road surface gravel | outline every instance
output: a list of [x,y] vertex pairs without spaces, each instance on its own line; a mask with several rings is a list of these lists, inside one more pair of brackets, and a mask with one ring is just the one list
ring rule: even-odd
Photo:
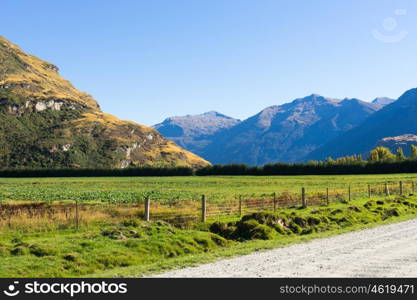
[[263,252],[259,252],[234,258],[221,260],[213,263],[172,271],[157,275],[154,277],[195,277],[200,278],[207,277],[211,278],[240,277],[248,278],[267,277],[417,277],[417,219],[343,234],[332,237],[312,240],[308,242]]

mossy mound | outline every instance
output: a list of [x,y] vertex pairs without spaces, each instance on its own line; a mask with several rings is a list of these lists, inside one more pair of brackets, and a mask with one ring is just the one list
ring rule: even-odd
[[254,219],[250,219],[252,220],[242,221],[237,223],[236,229],[233,234],[236,238],[241,239],[248,240],[257,239],[261,239],[265,240],[272,239],[274,235],[274,230],[267,226],[259,223]]
[[[189,253],[195,253],[199,251],[208,251],[215,248],[227,246],[230,242],[223,237],[209,232],[203,232],[195,231],[196,235],[184,236],[184,230],[175,227],[168,223],[163,221],[149,222],[144,222],[137,219],[127,219],[118,224],[106,227],[101,230],[101,236],[114,240],[121,241],[125,247],[133,250],[148,251],[143,247],[149,239],[158,240],[158,249],[167,257],[174,257]],[[163,236],[163,239],[158,238]]]
[[311,234],[315,232],[322,232],[334,229],[350,227],[359,224],[367,224],[401,216],[403,214],[408,214],[417,207],[417,203],[413,203],[413,201],[399,197],[395,199],[375,200],[366,202],[363,206],[363,208],[355,205],[333,208],[316,208],[312,210],[282,210],[274,213],[270,212],[259,212],[246,215],[236,222],[216,222],[211,224],[209,230],[227,239],[238,240],[271,239],[281,235],[304,235]]

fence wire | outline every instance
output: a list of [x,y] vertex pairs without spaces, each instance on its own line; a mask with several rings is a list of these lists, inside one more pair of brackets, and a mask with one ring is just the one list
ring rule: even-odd
[[339,187],[313,188],[305,190],[303,203],[303,192],[292,192],[288,191],[265,194],[261,196],[249,196],[239,195],[231,199],[217,200],[211,201],[209,196],[203,195],[200,201],[195,197],[191,200],[173,199],[169,201],[159,201],[159,199],[149,199],[148,208],[150,214],[146,217],[146,202],[142,201],[135,203],[114,203],[106,202],[90,203],[83,201],[48,203],[44,202],[6,203],[0,203],[0,228],[24,228],[29,223],[42,228],[67,228],[84,226],[94,221],[129,218],[139,218],[154,221],[160,220],[181,226],[191,223],[233,216],[240,216],[247,213],[262,211],[274,211],[279,209],[300,207],[304,203],[308,206],[321,206],[333,203],[348,202],[359,198],[413,194],[416,188],[416,182],[389,182],[375,184],[347,185],[343,188]]

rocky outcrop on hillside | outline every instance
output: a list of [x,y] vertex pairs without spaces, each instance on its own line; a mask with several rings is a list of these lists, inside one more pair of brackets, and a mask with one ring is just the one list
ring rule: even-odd
[[411,145],[413,145],[417,146],[417,135],[413,134],[405,134],[403,135],[391,137],[386,137],[382,139],[377,142],[377,146],[382,146],[388,148],[394,153],[398,148],[402,148],[405,155],[408,156],[411,154]]
[[154,129],[133,122],[120,120],[116,117],[102,112],[97,102],[89,95],[76,89],[71,83],[61,77],[56,66],[25,53],[21,49],[4,38],[0,36],[0,168],[13,167],[105,167],[124,168],[132,166],[182,166],[201,167],[209,164],[207,161],[177,146],[174,142],[166,140]]

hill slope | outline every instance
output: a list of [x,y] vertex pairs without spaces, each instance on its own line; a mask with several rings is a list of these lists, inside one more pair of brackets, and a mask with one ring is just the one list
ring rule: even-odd
[[213,137],[217,134],[240,123],[240,120],[235,119],[214,111],[210,111],[199,115],[190,115],[178,117],[172,117],[165,119],[163,122],[152,126],[156,129],[164,136],[170,140],[192,152],[200,155],[205,147],[212,142]]
[[365,120],[362,124],[330,142],[324,145],[309,155],[307,159],[316,159],[320,160],[329,157],[335,158],[347,155],[366,153],[377,145],[378,141],[386,137],[393,137],[408,134],[417,134],[417,89],[413,89],[406,92],[396,101],[388,105]]
[[392,137],[387,137],[382,139],[377,142],[377,146],[380,146],[388,148],[392,151],[391,152],[395,153],[398,148],[402,148],[405,155],[408,156],[411,154],[411,145],[417,146],[417,135],[409,134],[404,134],[404,135]]
[[346,99],[342,100],[326,98],[315,94],[304,98],[297,99],[290,103],[278,106],[270,106],[256,115],[213,137],[213,142],[201,152],[201,156],[216,164],[235,163],[244,163],[256,165],[280,161],[290,162],[299,161],[309,153],[341,134],[355,127],[380,108],[378,104],[364,102],[357,99]]
[[58,68],[52,64],[25,53],[17,46],[0,36],[0,167],[117,167],[122,168],[130,166],[189,166],[196,167],[207,165],[208,162],[166,140],[154,129],[133,122],[123,121],[101,111],[97,102],[89,95],[79,91],[58,74]]

